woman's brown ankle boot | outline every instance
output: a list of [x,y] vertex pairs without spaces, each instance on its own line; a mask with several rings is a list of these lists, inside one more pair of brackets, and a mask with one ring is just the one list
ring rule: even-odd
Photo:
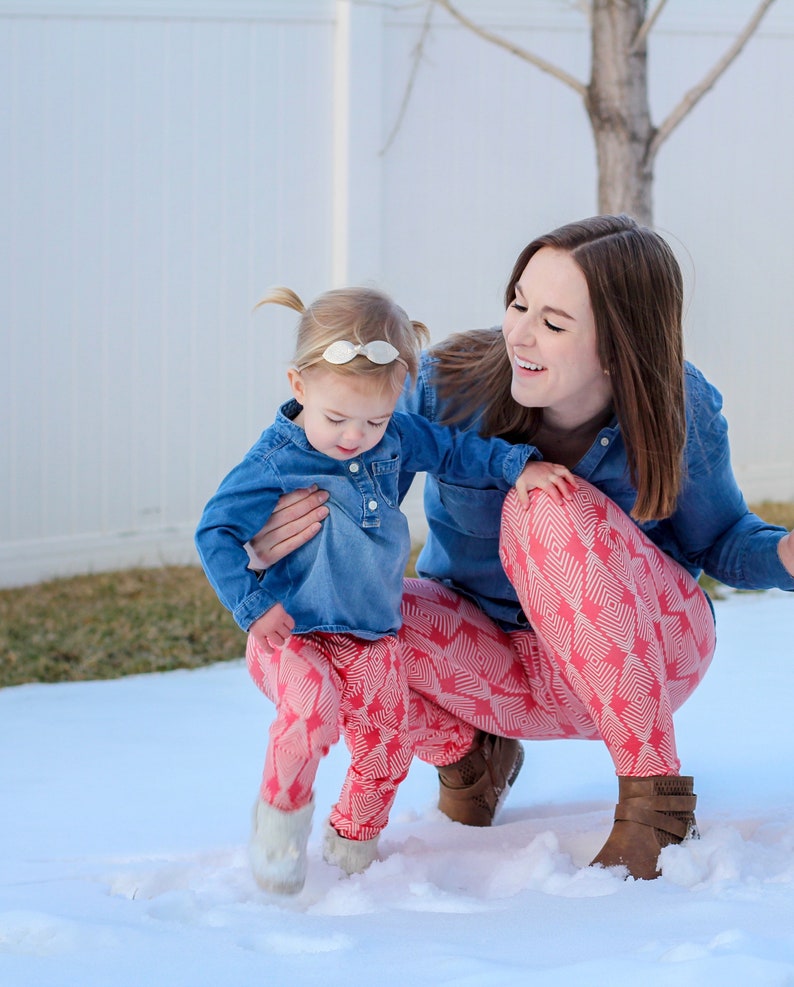
[[658,859],[661,849],[672,843],[681,843],[686,837],[697,837],[695,814],[696,796],[693,792],[693,778],[689,776],[658,776],[642,778],[619,776],[619,801],[616,807],[613,828],[607,841],[591,863],[608,867],[621,865],[627,868],[631,876],[648,881],[659,876]]
[[524,757],[523,748],[519,741],[478,731],[472,749],[463,758],[451,765],[437,768],[439,779],[439,808],[449,819],[471,826],[486,827],[491,825],[521,769]]

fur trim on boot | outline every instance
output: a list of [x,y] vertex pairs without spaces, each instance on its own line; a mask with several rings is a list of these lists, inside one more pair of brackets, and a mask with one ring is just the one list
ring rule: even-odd
[[377,857],[377,851],[378,837],[368,840],[360,841],[352,840],[342,837],[328,821],[325,829],[323,847],[323,857],[326,862],[339,867],[348,876],[365,871]]
[[619,801],[615,810],[615,821],[610,836],[591,864],[607,867],[622,865],[628,869],[630,876],[638,879],[651,880],[659,877],[658,860],[661,849],[673,843],[679,844],[685,839],[698,837],[695,816],[696,796],[693,792],[693,778],[680,776],[655,776],[645,778],[619,777]]
[[253,830],[249,848],[249,855],[254,875],[259,886],[265,890],[280,894],[295,894],[301,890],[305,882],[307,867],[307,847],[314,805],[313,801],[300,809],[290,812],[282,811],[259,799],[254,808]]

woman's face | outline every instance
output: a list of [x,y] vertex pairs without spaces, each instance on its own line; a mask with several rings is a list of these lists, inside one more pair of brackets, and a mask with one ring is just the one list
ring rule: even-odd
[[516,286],[515,295],[504,316],[503,334],[512,370],[512,396],[521,406],[544,408],[544,421],[550,425],[569,428],[585,423],[607,408],[611,402],[611,386],[597,355],[596,330],[586,279],[581,269],[568,252],[544,246],[530,259]]

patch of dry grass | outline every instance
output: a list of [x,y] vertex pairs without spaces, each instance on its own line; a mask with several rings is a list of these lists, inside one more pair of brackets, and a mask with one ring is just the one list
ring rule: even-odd
[[[244,656],[245,636],[219,602],[199,567],[173,567],[134,569],[55,580],[23,588],[0,590],[0,688],[31,682],[54,682],[117,678],[125,675],[196,667]],[[753,509],[768,521],[794,529],[794,503],[763,502]],[[711,595],[720,596],[720,585],[706,578],[701,582]],[[407,572],[414,575],[415,551]]]
[[196,667],[219,661],[240,658],[245,652],[245,636],[219,602],[200,568],[187,566],[128,570],[61,579],[26,587],[0,591],[0,687],[35,681],[48,682],[114,678],[130,674]]
[[785,502],[764,501],[750,506],[752,510],[767,522],[783,526],[790,530],[794,529],[794,502]]

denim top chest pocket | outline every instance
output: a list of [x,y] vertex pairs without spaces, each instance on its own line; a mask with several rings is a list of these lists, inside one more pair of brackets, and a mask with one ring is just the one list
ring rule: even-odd
[[399,488],[400,460],[396,456],[388,460],[373,461],[370,466],[372,477],[380,495],[389,507],[397,508],[399,504]]
[[506,490],[470,488],[445,482],[435,477],[441,503],[448,514],[454,527],[466,534],[481,538],[498,538],[500,533],[501,516]]

